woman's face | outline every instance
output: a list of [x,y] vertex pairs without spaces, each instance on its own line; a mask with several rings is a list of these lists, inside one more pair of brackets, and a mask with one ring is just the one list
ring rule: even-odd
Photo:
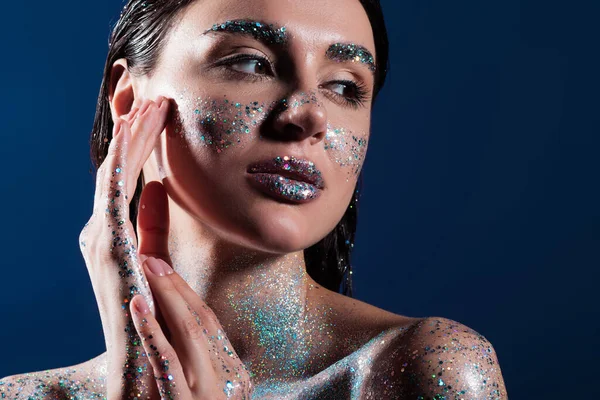
[[195,2],[183,12],[166,38],[155,71],[138,85],[138,96],[155,99],[159,94],[173,99],[175,112],[162,138],[158,157],[151,159],[170,196],[185,210],[227,240],[252,248],[275,253],[287,253],[307,248],[322,239],[336,226],[348,207],[364,160],[369,135],[371,106],[374,81],[375,51],[372,30],[367,15],[358,0],[204,0]]

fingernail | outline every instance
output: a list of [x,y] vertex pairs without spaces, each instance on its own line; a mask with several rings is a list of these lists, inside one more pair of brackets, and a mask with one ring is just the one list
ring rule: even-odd
[[168,275],[170,275],[174,273],[174,271],[170,266],[169,264],[163,261],[163,265],[165,270],[165,273]]
[[149,257],[146,261],[146,264],[152,273],[158,276],[163,276],[172,274],[173,272],[172,268],[165,262],[163,260],[157,259],[153,257]]
[[160,276],[165,276],[165,272],[163,268],[161,263],[155,258],[153,257],[149,257],[146,261],[146,265],[150,271],[151,272],[155,275]]
[[141,295],[137,295],[134,302],[134,307],[137,312],[145,315],[149,313],[149,308],[143,296]]

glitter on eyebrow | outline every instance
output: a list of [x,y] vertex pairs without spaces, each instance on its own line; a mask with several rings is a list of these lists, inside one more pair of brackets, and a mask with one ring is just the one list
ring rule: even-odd
[[365,48],[361,46],[353,44],[348,44],[338,43],[330,46],[326,53],[326,56],[331,59],[338,62],[356,62],[366,64],[373,73],[376,69],[374,58],[370,52]]
[[252,36],[257,40],[265,42],[269,44],[285,44],[287,41],[286,27],[275,28],[273,24],[266,24],[257,21],[241,20],[229,20],[220,24],[216,24],[204,33],[215,32],[229,32],[247,34]]

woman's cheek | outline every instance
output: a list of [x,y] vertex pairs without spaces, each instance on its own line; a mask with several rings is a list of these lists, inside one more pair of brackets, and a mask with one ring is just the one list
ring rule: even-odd
[[346,182],[355,181],[362,170],[368,145],[369,133],[359,133],[350,129],[328,125],[327,133],[324,142],[325,149],[328,156],[336,165],[336,167],[341,168],[346,173]]
[[[200,97],[190,99],[183,95],[179,96],[180,122],[175,132],[179,134],[183,134],[188,142],[198,147],[207,147],[219,154],[233,147],[242,146],[252,139],[261,139],[260,132],[262,125],[270,114],[276,112],[283,112],[309,104],[316,104],[323,106],[314,92],[301,93],[293,98],[267,102],[259,100],[245,101],[230,100],[225,95],[221,98]],[[334,126],[328,123],[326,136],[323,143],[327,155],[337,165],[347,171],[348,181],[358,175],[362,169],[368,145],[368,132],[358,132],[346,127]]]
[[[191,153],[192,157],[199,161],[203,159],[210,163],[205,166],[220,164],[217,159],[237,153],[244,147],[262,139],[260,132],[269,115],[278,112],[283,112],[309,104],[316,103],[322,106],[314,92],[301,93],[293,98],[267,102],[259,100],[240,102],[227,97],[191,96],[187,93],[180,94],[178,101],[178,115],[175,126],[175,133]],[[359,131],[344,127],[328,124],[326,134],[322,143],[324,154],[331,162],[330,167],[335,170],[330,176],[335,180],[344,179],[349,191],[353,190],[363,165],[368,145],[369,133]],[[347,190],[343,189],[335,197],[339,200],[341,196],[346,197]]]
[[266,118],[269,106],[262,102],[258,101],[245,102],[231,101],[224,96],[222,99],[214,99],[198,98],[193,101],[182,101],[180,106],[182,109],[180,113],[181,119],[179,127],[174,133],[183,135],[185,140],[195,148],[207,148],[216,154],[220,154],[234,147],[242,147],[254,137],[258,137],[258,129]]
[[[258,100],[246,102],[230,100],[225,96],[219,99],[200,97],[190,100],[183,100],[180,104],[182,124],[176,132],[186,144],[202,170],[207,168],[202,175],[213,175],[216,167],[234,154],[241,155],[240,151],[247,145],[252,146],[262,138],[259,133],[268,116],[279,111],[274,108],[283,106],[286,110],[317,102],[316,96],[313,92],[300,95],[292,100],[284,99],[267,103]],[[353,192],[359,174],[363,166],[368,145],[369,132],[358,132],[349,128],[328,124],[326,134],[322,143],[324,154],[331,162],[330,166],[333,170],[330,176],[339,183],[346,182],[339,186],[329,186],[335,191],[329,196],[336,201],[345,200],[349,193]]]

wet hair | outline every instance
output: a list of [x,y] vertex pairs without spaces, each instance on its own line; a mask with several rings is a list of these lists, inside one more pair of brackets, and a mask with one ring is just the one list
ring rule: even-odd
[[[97,169],[107,156],[109,143],[112,138],[113,124],[109,100],[111,71],[115,60],[126,58],[129,71],[136,76],[150,74],[156,66],[166,36],[184,9],[197,0],[130,0],[124,8],[110,36],[108,52],[90,141],[92,162]],[[352,278],[351,255],[354,244],[357,223],[358,203],[362,178],[361,173],[351,201],[344,215],[335,228],[326,237],[304,251],[307,273],[318,283],[324,287],[348,296],[352,296]],[[377,95],[384,83],[388,68],[388,38],[383,15],[379,0],[359,0],[363,6],[370,21],[374,35],[376,64],[373,100]],[[137,189],[130,203],[130,217],[135,228],[139,202],[144,184],[144,178],[142,173],[138,179]]]

